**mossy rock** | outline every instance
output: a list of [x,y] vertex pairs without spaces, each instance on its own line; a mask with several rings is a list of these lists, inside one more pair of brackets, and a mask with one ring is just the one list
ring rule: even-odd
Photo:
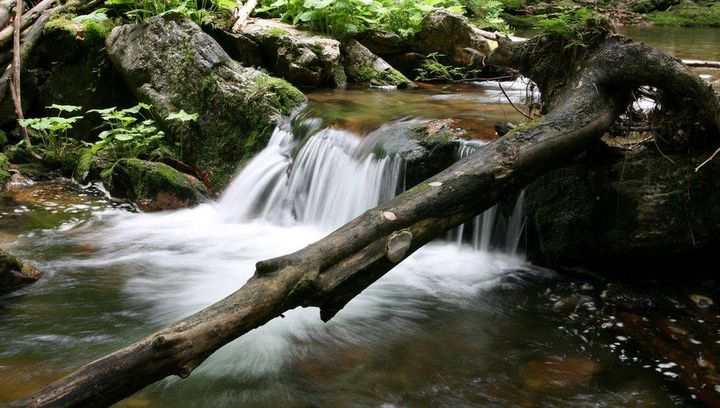
[[9,171],[9,163],[8,159],[6,155],[0,152],[0,191],[4,190],[5,186],[10,179],[11,175]]
[[[251,158],[266,145],[279,117],[290,114],[293,110],[306,102],[305,95],[285,81],[271,77],[255,69],[244,67],[230,58],[214,39],[202,31],[200,27],[183,16],[171,13],[150,18],[141,24],[116,27],[108,38],[106,47],[115,66],[130,86],[138,99],[153,105],[168,141],[181,145],[180,158],[203,174],[214,191],[224,188],[236,172],[238,166]],[[181,110],[199,115],[198,121],[181,123],[164,119],[170,114]]]
[[208,198],[208,193],[204,185],[192,176],[182,173],[163,163],[151,162],[138,159],[121,159],[110,168],[102,173],[103,181],[109,192],[116,197],[127,198],[137,203],[140,209],[144,211],[156,211],[178,209],[198,204]]
[[710,153],[703,152],[692,155],[672,155],[673,163],[657,153],[654,147],[627,153],[609,153],[604,149],[594,153],[583,162],[553,172],[531,183],[526,190],[526,205],[530,238],[529,256],[536,262],[551,266],[601,267],[605,265],[624,266],[641,263],[660,266],[671,258],[678,259],[700,255],[716,247],[720,241],[720,213],[716,207],[720,199],[720,165],[711,162],[698,172],[693,170]]
[[342,44],[341,50],[342,54],[342,62],[347,81],[351,83],[369,86],[394,86],[400,88],[411,88],[416,86],[415,84],[381,58],[371,52],[364,46],[354,39],[347,39]]
[[[77,21],[77,17],[71,14],[63,14],[52,17],[44,29],[43,34],[35,47],[29,64],[32,71],[43,73],[38,78],[38,95],[35,99],[35,109],[45,116],[56,115],[58,111],[46,108],[53,104],[81,106],[85,110],[106,108],[112,106],[122,108],[134,106],[137,102],[131,91],[113,66],[104,48],[105,39],[115,25],[113,20],[96,21],[91,19]],[[89,114],[78,120],[68,134],[72,137],[82,140],[91,141],[100,131],[102,122],[98,114]]]
[[229,42],[241,48],[228,50],[233,57],[237,56],[239,61],[246,65],[253,65],[256,59],[260,60],[260,65],[274,75],[285,79],[294,85],[305,88],[314,88],[322,86],[334,86],[333,80],[340,57],[340,44],[337,40],[318,34],[300,30],[291,25],[276,20],[260,19],[253,19],[243,29],[241,35],[250,43],[257,44],[254,52],[242,52],[247,50],[247,44],[237,41]]
[[36,269],[27,263],[1,249],[0,250],[0,294],[4,294],[36,281],[41,278],[42,274]]
[[80,183],[85,183],[89,181],[101,179],[101,173],[105,170],[111,168],[114,163],[110,153],[105,150],[94,147],[89,148],[84,148],[77,151],[77,158],[75,167],[71,174],[73,178]]

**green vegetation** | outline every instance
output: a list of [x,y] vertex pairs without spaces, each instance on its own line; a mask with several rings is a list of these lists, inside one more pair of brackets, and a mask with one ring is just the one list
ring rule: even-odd
[[466,11],[466,6],[477,16],[482,25],[491,26],[503,23],[499,16],[502,10],[502,4],[497,0],[470,0],[465,4],[459,0],[276,0],[260,0],[261,7],[255,12],[282,18],[285,21],[319,32],[336,36],[359,33],[370,28],[391,31],[407,37],[418,31],[420,23],[425,15],[437,8],[445,8],[461,14]]
[[446,81],[452,81],[462,79],[466,79],[476,73],[475,71],[467,71],[457,67],[446,65],[437,60],[444,55],[437,53],[432,53],[427,55],[427,56],[421,67],[416,70],[417,74],[415,79],[419,81],[433,81],[437,80]]
[[106,9],[101,8],[96,10],[89,14],[77,16],[69,14],[61,14],[53,16],[48,22],[43,30],[47,33],[51,33],[55,31],[65,31],[73,38],[82,40],[88,45],[102,45],[112,29],[117,25],[117,22],[109,18],[106,13]]
[[9,170],[9,162],[4,153],[0,153],[0,190],[4,189],[5,186],[10,179],[11,176]]
[[120,0],[106,0],[105,4],[122,11],[129,18],[139,22],[151,16],[167,14],[172,12],[181,14],[198,24],[202,24],[209,23],[215,14],[224,14],[228,13],[235,8],[236,4],[233,0]]
[[82,107],[67,105],[52,105],[47,108],[53,109],[58,111],[58,115],[53,117],[45,117],[24,119],[18,121],[20,126],[34,130],[33,136],[39,139],[40,143],[32,147],[38,149],[42,156],[50,161],[57,160],[61,161],[69,152],[78,146],[80,142],[73,138],[69,137],[67,133],[82,116],[62,117],[62,113],[70,113],[79,111]]
[[115,107],[100,109],[89,110],[88,113],[94,112],[99,114],[104,122],[103,126],[107,128],[99,134],[100,140],[95,143],[99,149],[107,149],[114,160],[125,157],[136,157],[145,156],[155,149],[159,147],[160,141],[164,136],[164,132],[160,131],[154,121],[149,116],[151,106],[141,103],[128,109],[119,110]]
[[559,12],[545,15],[543,17],[536,26],[545,35],[566,41],[566,48],[577,46],[586,47],[586,37],[592,34],[590,27],[594,26],[598,18],[596,13],[586,8],[579,8],[577,9],[566,9]]
[[[62,117],[63,114],[81,111],[80,106],[60,105],[52,105],[47,108],[58,110],[58,116],[26,119],[19,121],[20,125],[33,130],[32,135],[38,141],[33,148],[42,155],[43,160],[54,163],[62,163],[63,167],[74,168],[76,162],[81,175],[88,172],[96,155],[101,151],[111,162],[123,158],[149,157],[161,147],[164,134],[151,117],[151,105],[141,103],[133,107],[119,110],[115,107],[88,110],[85,114],[98,113],[104,122],[101,126],[104,130],[98,135],[99,140],[93,143],[83,142],[68,136],[68,132],[82,116]],[[169,115],[165,120],[181,122],[197,121],[198,115],[181,111]],[[84,145],[88,149],[78,149]]]
[[658,25],[675,26],[697,26],[720,27],[720,3],[713,1],[698,1],[696,2],[686,2],[673,6],[669,10],[663,11],[659,11],[652,13],[647,16],[648,19]]

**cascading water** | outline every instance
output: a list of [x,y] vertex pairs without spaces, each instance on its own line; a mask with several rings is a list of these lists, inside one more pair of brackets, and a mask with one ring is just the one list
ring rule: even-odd
[[293,221],[317,226],[325,230],[333,230],[368,209],[393,197],[396,191],[402,161],[395,155],[378,158],[372,152],[372,138],[363,139],[350,132],[331,128],[319,130],[299,142],[286,128],[277,127],[268,146],[239,173],[219,203],[219,210],[227,220],[237,222],[258,218],[268,221],[286,224]]
[[[450,232],[450,239],[460,245],[468,241],[475,250],[486,252],[494,249],[509,254],[517,254],[524,227],[524,213],[523,208],[524,194],[523,190],[514,201],[509,217],[503,217],[500,202],[465,224]],[[484,143],[479,141],[461,141],[458,146],[456,156],[458,160],[465,158],[477,150]],[[471,231],[468,238],[467,231]]]

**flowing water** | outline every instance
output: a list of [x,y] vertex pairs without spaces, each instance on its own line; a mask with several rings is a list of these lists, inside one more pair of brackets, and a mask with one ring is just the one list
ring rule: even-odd
[[[145,336],[230,294],[252,275],[256,261],[298,250],[405,188],[401,157],[378,149],[396,126],[407,126],[422,118],[455,118],[474,123],[480,137],[498,120],[521,120],[494,86],[463,85],[402,92],[326,91],[311,95],[311,103],[294,125],[279,126],[267,147],[241,171],[219,200],[186,210],[155,214],[137,214],[110,200],[96,187],[81,188],[67,182],[42,183],[0,195],[0,245],[46,272],[41,282],[0,298],[0,404],[24,396],[89,361]],[[118,404],[127,407],[317,406],[322,407],[486,406],[557,407],[661,407],[692,404],[694,399],[673,381],[672,365],[633,354],[626,337],[616,336],[614,307],[606,306],[607,292],[618,284],[584,276],[571,279],[528,265],[522,256],[522,196],[490,211],[417,252],[352,301],[329,324],[321,323],[317,309],[296,309],[229,344],[207,360],[187,380],[167,379]],[[478,140],[461,144],[456,155],[463,158],[486,141]],[[511,88],[511,98],[523,98],[525,86]]]

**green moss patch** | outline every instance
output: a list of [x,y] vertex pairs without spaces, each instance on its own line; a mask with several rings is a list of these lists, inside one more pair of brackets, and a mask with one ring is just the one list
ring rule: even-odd
[[656,25],[671,26],[695,27],[694,26],[720,27],[720,2],[710,1],[684,2],[675,6],[670,7],[667,11],[658,11],[650,14],[646,17]]

